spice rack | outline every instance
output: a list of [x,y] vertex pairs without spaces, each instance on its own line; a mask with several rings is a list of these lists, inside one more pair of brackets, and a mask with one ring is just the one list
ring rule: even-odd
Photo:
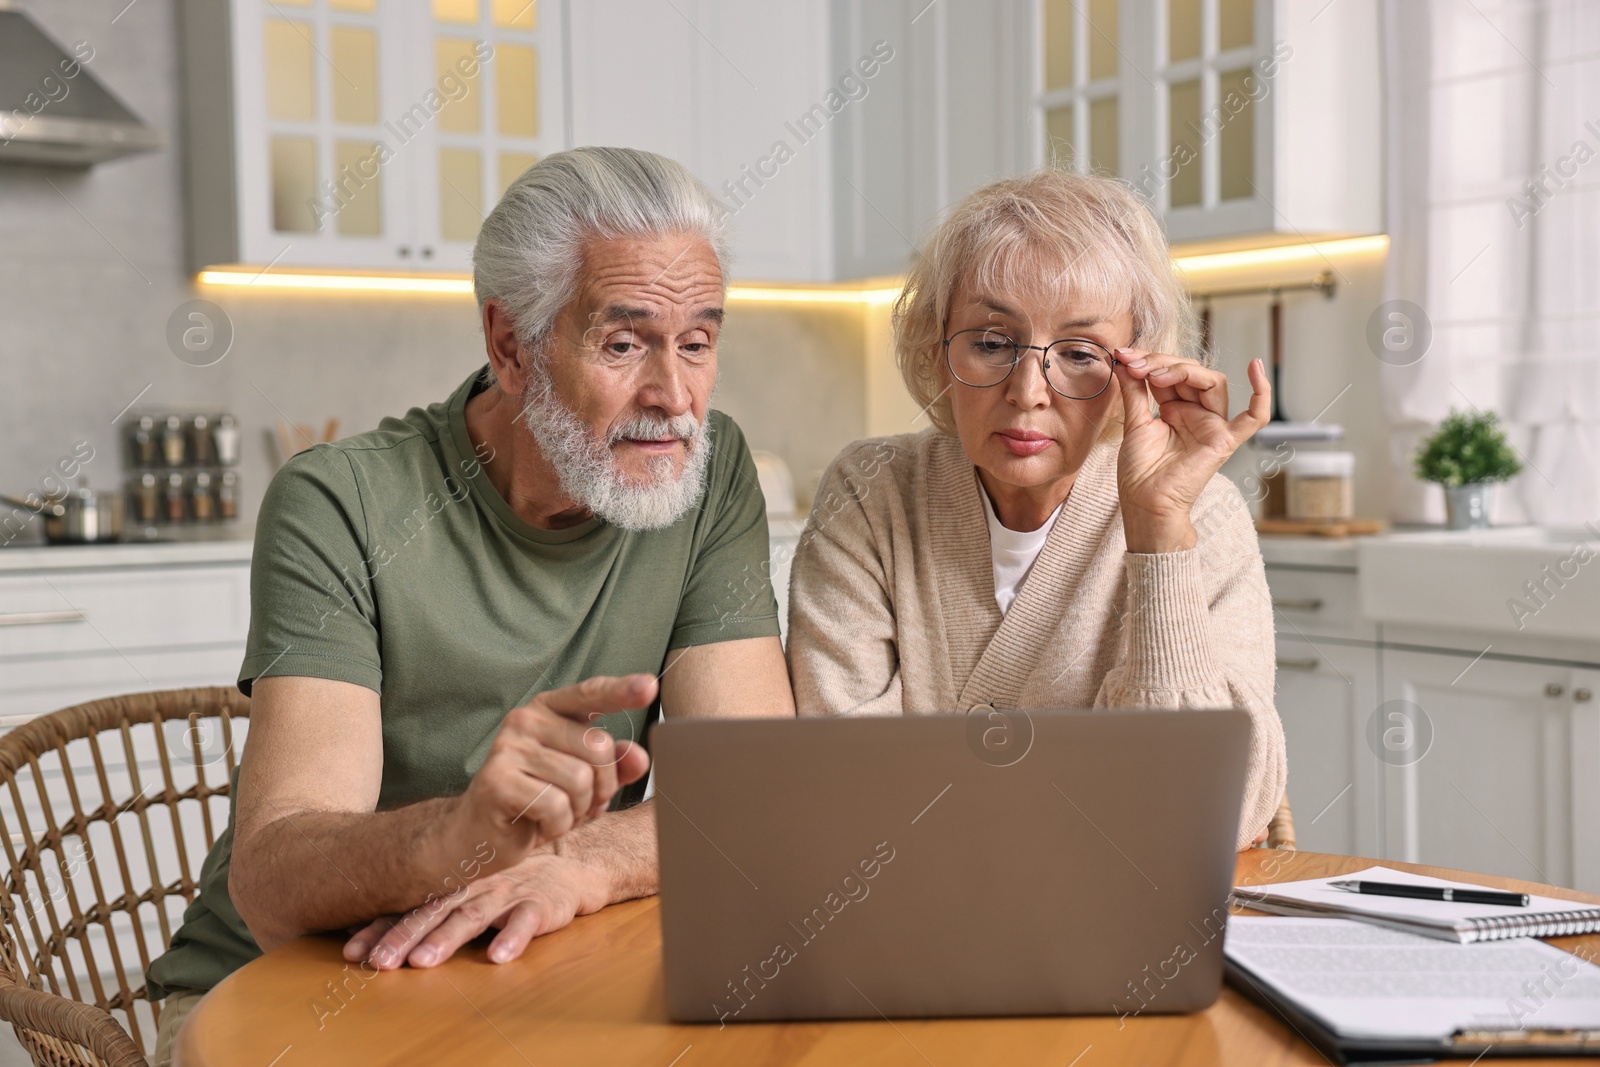
[[239,480],[237,471],[241,439],[237,420],[229,413],[146,412],[132,415],[124,426],[123,443],[128,495],[128,513],[136,525],[163,527],[202,525],[235,521],[239,516]]

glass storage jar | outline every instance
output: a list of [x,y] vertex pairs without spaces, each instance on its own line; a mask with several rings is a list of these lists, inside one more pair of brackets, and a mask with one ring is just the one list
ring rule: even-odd
[[1353,519],[1353,482],[1355,459],[1354,453],[1333,451],[1307,451],[1296,454],[1288,463],[1288,518],[1301,521],[1335,521]]

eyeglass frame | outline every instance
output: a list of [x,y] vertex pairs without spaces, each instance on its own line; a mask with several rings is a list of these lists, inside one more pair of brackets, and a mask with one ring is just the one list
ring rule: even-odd
[[[1089,345],[1105,353],[1107,360],[1113,368],[1121,364],[1110,348],[1089,338],[1073,337],[1058,339],[1045,346],[1022,344],[1003,332],[986,328],[971,328],[956,332],[942,341],[947,368],[956,381],[971,388],[990,388],[1000,385],[1014,373],[1022,358],[1025,351],[1035,350],[1040,352],[1041,375],[1051,391],[1066,399],[1085,401],[1096,399],[1104,393],[1114,379],[1114,372],[1094,395],[1086,397],[1075,397],[1063,392],[1052,383],[1048,374],[1048,352],[1058,345],[1076,342]],[[983,385],[967,382],[956,373],[950,354],[950,344],[963,333],[991,333],[1004,338],[1013,346],[1014,352],[1010,367],[1002,377],[991,383]]]

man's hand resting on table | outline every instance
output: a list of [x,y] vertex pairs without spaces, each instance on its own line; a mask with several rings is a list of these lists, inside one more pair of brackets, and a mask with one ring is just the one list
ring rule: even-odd
[[575,685],[540,694],[505,717],[484,762],[462,795],[451,803],[447,818],[455,825],[451,840],[487,842],[495,859],[484,865],[490,871],[514,866],[531,852],[606,811],[618,788],[641,777],[648,770],[649,757],[641,746],[625,740],[618,741],[590,722],[599,714],[649,705],[659,685],[651,675],[633,675],[622,678],[594,677]]
[[612,902],[605,875],[577,859],[541,849],[517,865],[473,880],[458,892],[419,907],[400,917],[378,919],[355,934],[344,947],[344,957],[351,962],[369,961],[380,970],[395,969],[408,962],[415,967],[434,966],[450,958],[458,949],[492,927],[498,931],[488,947],[489,960],[501,964],[518,958],[533,938],[567,926],[576,916],[594,913]]

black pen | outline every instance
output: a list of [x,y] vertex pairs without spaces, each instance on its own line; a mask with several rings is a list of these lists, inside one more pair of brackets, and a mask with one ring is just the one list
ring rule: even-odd
[[1530,905],[1530,896],[1526,894],[1478,889],[1467,889],[1381,882],[1344,880],[1329,882],[1330,886],[1346,891],[1365,894],[1423,899],[1476,904],[1525,907]]

